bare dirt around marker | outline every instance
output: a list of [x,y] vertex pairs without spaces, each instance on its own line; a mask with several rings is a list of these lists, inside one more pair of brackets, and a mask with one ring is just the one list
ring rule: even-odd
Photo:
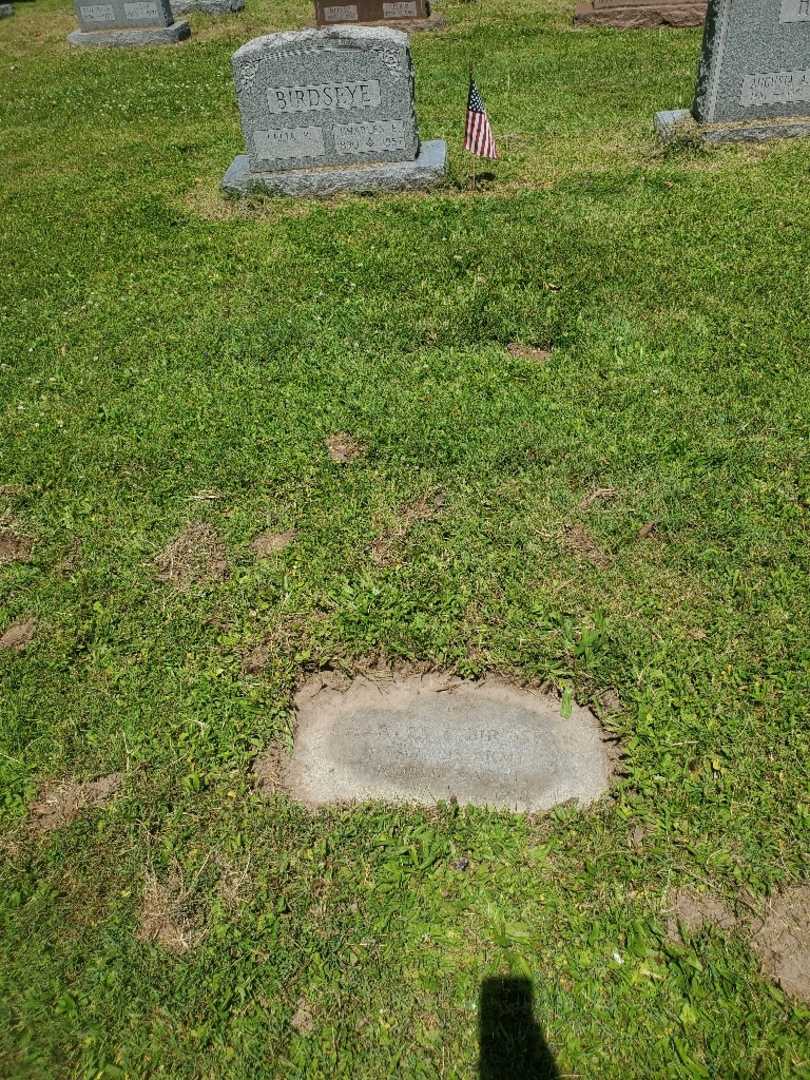
[[285,770],[285,782],[293,796],[310,805],[378,800],[385,802],[429,805],[455,798],[462,803],[530,812],[540,811],[573,799],[585,806],[608,789],[612,765],[602,730],[592,712],[575,706],[569,718],[562,717],[559,700],[493,678],[477,682],[434,673],[425,675],[391,675],[383,677],[358,677],[346,688],[319,674],[308,681],[296,697],[298,724],[293,755]]
[[752,927],[752,946],[759,957],[764,972],[778,983],[782,990],[786,993],[801,1000],[810,1002],[810,884],[790,888],[772,898],[764,917]]

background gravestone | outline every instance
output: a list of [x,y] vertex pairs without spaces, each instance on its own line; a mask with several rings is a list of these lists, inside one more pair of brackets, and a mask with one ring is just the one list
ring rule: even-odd
[[173,44],[190,36],[189,24],[184,20],[176,22],[168,0],[105,0],[101,2],[88,2],[84,0],[75,0],[75,8],[80,28],[69,35],[67,40],[73,45],[112,46],[131,46],[157,44]]
[[695,98],[691,113],[681,110],[658,113],[655,126],[661,136],[667,140],[696,120],[700,136],[707,141],[760,140],[768,138],[810,134],[810,0],[710,0],[706,24]]
[[576,6],[575,23],[581,25],[607,26],[623,29],[649,28],[662,26],[681,27],[698,26],[703,23],[707,5],[706,0],[590,0]]
[[446,171],[446,144],[440,139],[420,145],[414,109],[414,80],[407,34],[388,28],[344,27],[267,35],[248,42],[232,56],[235,85],[247,153],[236,157],[223,181],[223,190],[231,196],[259,192],[301,195],[328,194],[344,190],[364,191],[430,187],[442,180]]
[[432,15],[429,0],[316,0],[315,5],[317,26],[322,27],[340,24],[383,24],[401,27],[406,30],[441,29],[447,24],[440,16]]
[[7,17],[13,15],[14,11],[13,5],[10,3],[2,3],[0,6],[0,18]]
[[223,15],[236,13],[242,11],[245,6],[245,0],[171,0],[171,6],[175,16],[191,13],[199,13],[211,15]]

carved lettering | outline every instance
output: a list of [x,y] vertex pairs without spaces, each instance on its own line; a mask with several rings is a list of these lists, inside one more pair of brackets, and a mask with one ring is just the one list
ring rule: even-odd
[[113,22],[115,18],[113,6],[108,4],[97,4],[95,5],[80,6],[80,16],[83,21],[90,22]]
[[148,0],[137,0],[137,2],[130,2],[124,3],[124,9],[125,17],[130,20],[138,20],[158,18],[160,13],[157,4]]
[[257,130],[254,134],[255,149],[259,157],[266,160],[278,159],[283,160],[294,158],[313,158],[324,154],[324,145],[322,128],[313,127],[281,128],[266,130]]
[[377,108],[381,102],[380,82],[376,80],[368,80],[364,82],[348,83],[333,83],[329,84],[267,88],[268,109],[271,113],[314,112],[333,110],[366,109]]
[[358,8],[356,5],[324,6],[323,13],[324,21],[329,22],[335,22],[358,21]]
[[333,126],[333,134],[335,149],[337,153],[365,153],[405,149],[405,126],[402,120],[360,122]]
[[393,0],[393,2],[383,2],[383,17],[388,18],[414,17],[418,14],[416,0]]
[[747,75],[743,80],[740,105],[744,107],[751,107],[772,104],[789,104],[810,101],[810,69],[797,71],[768,73]]

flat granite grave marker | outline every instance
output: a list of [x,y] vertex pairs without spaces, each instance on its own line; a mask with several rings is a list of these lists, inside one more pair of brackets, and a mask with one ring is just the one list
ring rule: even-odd
[[570,716],[562,716],[560,701],[492,678],[474,683],[435,673],[423,676],[358,677],[348,686],[336,684],[328,676],[314,675],[301,689],[295,699],[298,720],[292,755],[284,779],[293,796],[310,805],[372,800],[429,805],[455,797],[458,802],[528,812],[541,811],[572,799],[584,806],[600,797],[609,787],[611,762],[599,723],[590,711],[574,706]]
[[446,174],[447,146],[442,140],[419,143],[414,107],[414,81],[407,35],[391,28],[346,27],[279,33],[256,38],[240,48],[231,60],[247,153],[236,157],[222,181],[223,192],[232,196],[260,193],[296,195],[327,195],[342,191],[362,192],[432,187],[441,182]]
[[168,0],[107,0],[97,3],[74,0],[80,28],[68,36],[69,44],[76,46],[116,47],[161,44],[173,44],[190,37],[190,27],[186,20],[176,21]]
[[680,134],[694,129],[705,142],[755,141],[788,136],[810,135],[810,0],[710,0],[694,103],[691,111],[675,110],[657,113],[655,120],[656,130],[666,142]]
[[574,22],[578,25],[599,26],[626,29],[665,27],[689,27],[702,25],[706,14],[707,0],[588,0],[576,6]]
[[245,0],[171,0],[171,6],[175,16],[196,13],[211,15],[226,15],[241,12],[245,6]]

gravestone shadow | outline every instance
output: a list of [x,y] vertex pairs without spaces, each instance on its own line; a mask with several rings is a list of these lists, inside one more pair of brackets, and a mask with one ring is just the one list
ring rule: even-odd
[[540,1028],[534,1018],[532,982],[528,979],[511,977],[494,977],[484,980],[481,987],[479,1007],[479,1080],[559,1080],[560,1075]]

